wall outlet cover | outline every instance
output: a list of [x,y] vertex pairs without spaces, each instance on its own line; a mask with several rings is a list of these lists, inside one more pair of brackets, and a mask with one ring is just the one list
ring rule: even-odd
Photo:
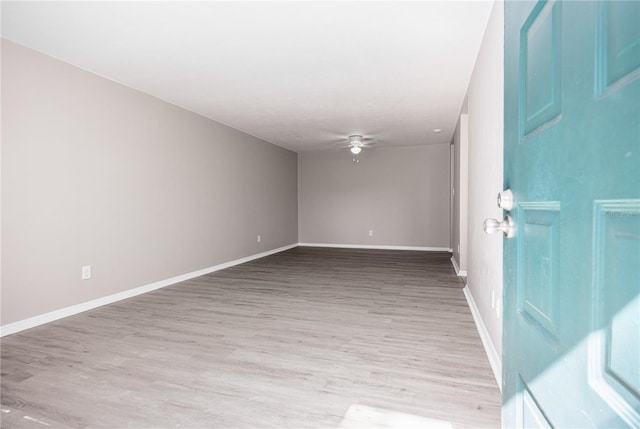
[[90,279],[92,275],[91,268],[90,264],[89,266],[83,266],[82,269],[82,280]]

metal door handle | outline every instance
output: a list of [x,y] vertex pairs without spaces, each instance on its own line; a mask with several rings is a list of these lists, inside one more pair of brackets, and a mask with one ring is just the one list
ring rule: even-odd
[[502,209],[507,211],[512,209],[514,205],[514,200],[512,190],[508,189],[499,193],[497,197],[497,203],[498,207]]
[[505,237],[510,238],[515,236],[515,225],[510,215],[506,215],[503,221],[499,221],[495,219],[491,218],[485,220],[483,226],[485,233],[492,234],[501,231],[503,232]]

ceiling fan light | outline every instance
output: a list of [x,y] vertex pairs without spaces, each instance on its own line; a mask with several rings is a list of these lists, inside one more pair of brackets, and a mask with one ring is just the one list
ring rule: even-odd
[[356,155],[360,153],[362,149],[358,146],[352,146],[350,150],[354,155]]
[[360,135],[353,135],[349,136],[349,142],[352,144],[357,144],[362,142],[362,136]]

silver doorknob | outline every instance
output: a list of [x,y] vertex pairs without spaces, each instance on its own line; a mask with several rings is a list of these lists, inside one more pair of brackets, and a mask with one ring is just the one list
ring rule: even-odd
[[495,219],[491,218],[485,220],[483,226],[485,233],[492,234],[501,231],[503,232],[505,237],[510,238],[515,236],[515,225],[510,215],[505,216],[503,221],[499,221]]
[[514,205],[514,199],[513,194],[511,190],[508,189],[498,193],[497,202],[498,207],[504,210],[508,211],[512,209]]

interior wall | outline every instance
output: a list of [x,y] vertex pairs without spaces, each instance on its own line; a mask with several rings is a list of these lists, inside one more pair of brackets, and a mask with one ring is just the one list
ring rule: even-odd
[[468,170],[468,128],[469,116],[466,112],[460,115],[455,129],[453,141],[454,153],[454,164],[453,209],[453,238],[452,245],[454,265],[458,270],[459,275],[467,275],[468,243],[468,234],[467,230],[468,216],[468,189],[469,185]]
[[501,353],[502,335],[501,306],[502,292],[502,235],[486,235],[483,230],[483,221],[487,218],[502,218],[502,210],[497,207],[496,197],[503,185],[503,145],[504,81],[503,76],[504,56],[503,51],[504,19],[503,2],[496,2],[493,9],[472,76],[468,92],[469,130],[469,170],[468,243],[469,249],[468,272],[468,286],[499,357]]
[[[2,40],[2,290],[1,321],[3,325],[254,254],[297,243],[297,154],[291,152],[124,86],[16,44]],[[81,281],[81,266],[92,265],[92,279]]]
[[[450,149],[448,144],[430,146],[410,147],[382,147],[362,150],[359,163],[353,162],[351,154],[346,150],[341,151],[300,153],[298,158],[299,242],[307,243],[341,245],[429,247],[443,249],[450,249]],[[368,235],[371,229],[373,236]]]

